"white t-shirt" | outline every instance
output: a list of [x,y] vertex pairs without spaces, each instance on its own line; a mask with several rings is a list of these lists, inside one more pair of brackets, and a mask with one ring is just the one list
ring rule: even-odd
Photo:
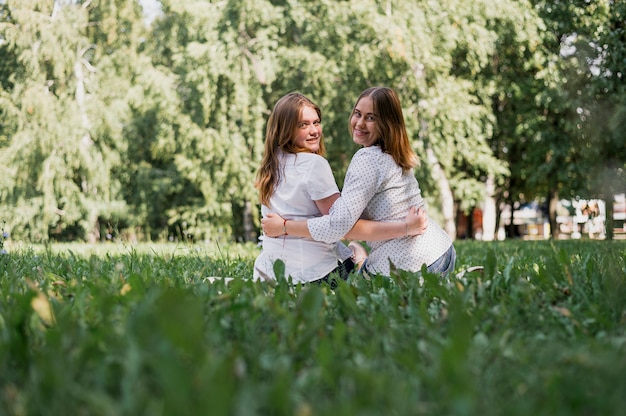
[[[299,220],[322,216],[314,201],[323,199],[339,192],[330,166],[325,158],[315,154],[302,152],[297,154],[285,153],[280,154],[281,179],[270,200],[271,207],[262,206],[261,211],[263,216],[270,212],[279,213],[284,219]],[[328,243],[306,238],[290,236],[282,236],[274,238],[262,236],[262,251],[255,261],[253,280],[276,279],[274,272],[274,262],[279,259],[285,263],[285,277],[291,276],[294,283],[304,283],[320,279],[335,269],[339,261],[343,261],[351,256],[351,250],[343,244],[338,242],[339,238]]]
[[[389,154],[383,152],[378,145],[360,149],[355,153],[348,168],[341,196],[333,205],[329,215],[308,220],[307,224],[312,237],[317,240],[329,242],[336,241],[344,236],[354,225],[359,218],[380,221],[404,221],[411,206],[421,207],[424,203],[418,183],[412,170],[403,171]],[[430,219],[426,232],[420,236],[398,238],[389,240],[367,242],[371,249],[367,262],[367,270],[372,273],[378,273],[386,276],[390,275],[390,261],[398,269],[415,272],[420,271],[423,264],[431,265],[451,247],[452,241],[444,230]]]

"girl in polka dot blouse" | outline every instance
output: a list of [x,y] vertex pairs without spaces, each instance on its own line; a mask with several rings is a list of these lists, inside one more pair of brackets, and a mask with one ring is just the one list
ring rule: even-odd
[[[360,218],[378,221],[402,221],[410,207],[421,207],[424,203],[413,169],[418,164],[418,158],[410,146],[400,102],[396,93],[387,87],[372,87],[362,92],[355,103],[349,122],[349,128],[354,142],[362,147],[353,157],[347,171],[341,196],[333,204],[328,215],[295,222],[270,213],[261,221],[265,235],[277,236],[285,234],[310,237],[328,243],[340,240]],[[425,264],[429,272],[447,275],[455,269],[456,253],[450,237],[438,224],[431,221],[423,235],[407,236],[380,241],[369,239],[367,243],[371,250],[362,270],[368,273],[389,276],[394,268],[418,273]]]

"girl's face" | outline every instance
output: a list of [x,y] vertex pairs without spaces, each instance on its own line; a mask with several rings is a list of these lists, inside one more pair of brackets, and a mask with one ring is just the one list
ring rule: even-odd
[[299,147],[304,148],[313,153],[317,152],[320,147],[320,142],[322,134],[322,128],[321,121],[315,109],[306,105],[302,110],[302,111],[296,130],[296,136],[294,140],[294,144]]
[[357,103],[352,114],[350,121],[353,137],[353,141],[361,146],[368,147],[374,144],[379,140],[378,133],[376,126],[377,122],[377,118],[374,112],[372,99],[369,97],[362,97]]

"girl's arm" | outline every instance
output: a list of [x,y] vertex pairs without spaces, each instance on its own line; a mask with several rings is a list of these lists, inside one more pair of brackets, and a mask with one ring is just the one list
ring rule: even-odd
[[330,209],[336,200],[340,197],[340,193],[338,192],[326,198],[320,200],[316,200],[314,201],[319,210],[322,215],[328,215],[330,210]]
[[[347,233],[346,238],[355,240],[380,241],[403,237],[409,235],[418,235],[423,234],[428,224],[428,218],[425,212],[422,208],[418,209],[412,206],[404,222],[382,222],[366,220],[358,220],[354,227]],[[283,235],[290,235],[302,237],[311,237],[306,220],[286,220],[277,214],[271,213],[264,217],[261,221],[264,234],[270,237],[277,237]]]
[[411,207],[403,222],[388,222],[365,220],[358,220],[354,227],[346,234],[345,238],[352,240],[377,241],[386,240],[408,236],[419,235],[424,233],[428,225],[428,218],[424,209],[420,208]]

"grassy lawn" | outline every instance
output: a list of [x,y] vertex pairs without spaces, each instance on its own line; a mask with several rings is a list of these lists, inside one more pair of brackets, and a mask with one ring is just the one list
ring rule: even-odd
[[[458,272],[477,264],[486,268],[447,282],[427,274],[423,286],[415,275],[402,272],[391,280],[376,277],[368,282],[356,275],[332,292],[326,287],[255,283],[248,280],[258,248],[253,245],[196,246],[176,245],[57,245],[45,247],[10,247],[0,258],[0,415],[434,415],[620,415],[626,404],[626,241],[555,241],[457,242]],[[208,276],[235,277],[228,286],[220,281],[209,283]]]

